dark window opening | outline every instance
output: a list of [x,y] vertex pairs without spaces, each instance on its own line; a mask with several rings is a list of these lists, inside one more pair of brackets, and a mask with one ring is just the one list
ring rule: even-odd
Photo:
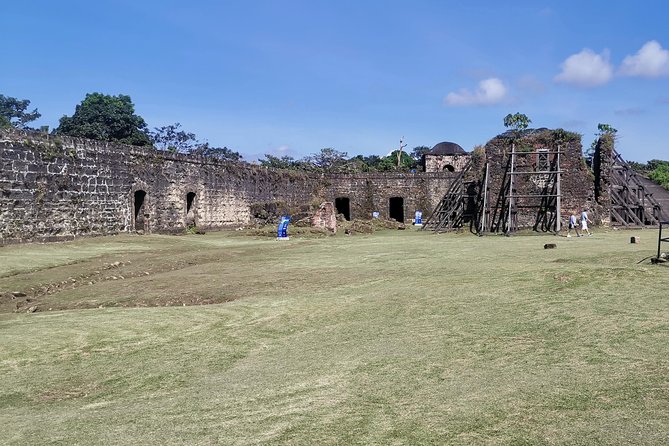
[[444,172],[445,171],[454,172],[455,170],[454,166],[449,164],[448,164],[443,167]]
[[537,156],[536,171],[541,172],[546,172],[550,170],[550,165],[549,158],[548,149],[537,149]]
[[188,192],[186,198],[186,214],[188,215],[190,212],[193,205],[196,194],[193,192]]
[[343,214],[344,218],[348,221],[350,221],[350,201],[348,197],[339,197],[335,199],[335,206],[337,214]]
[[137,190],[134,194],[134,206],[135,228],[137,230],[144,230],[144,219],[143,210],[146,192],[142,190]]
[[403,197],[391,197],[389,200],[389,215],[390,219],[393,219],[401,223],[404,223],[404,208]]

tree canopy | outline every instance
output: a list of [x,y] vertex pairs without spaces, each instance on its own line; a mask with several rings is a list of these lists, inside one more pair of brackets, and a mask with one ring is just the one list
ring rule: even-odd
[[430,147],[424,146],[416,146],[418,147],[414,147],[411,153],[411,157],[415,160],[417,161],[421,161],[423,155],[427,153],[431,150]]
[[397,165],[398,149],[385,156],[371,155],[367,156],[359,155],[347,159],[347,153],[338,151],[332,148],[324,148],[319,152],[298,160],[286,155],[279,157],[268,154],[264,155],[264,159],[259,160],[262,166],[276,168],[295,170],[334,173],[382,172],[391,171],[409,171],[417,167],[417,161],[408,153],[402,150],[399,169]]
[[72,117],[64,116],[60,119],[59,127],[55,130],[57,134],[108,141],[117,141],[123,143],[142,146],[152,144],[144,119],[136,114],[130,96],[124,95],[112,96],[99,93],[89,93],[81,103],[76,106],[75,112]]
[[154,131],[150,133],[151,140],[157,149],[171,152],[186,153],[196,148],[198,144],[195,134],[181,130],[181,123],[176,123],[170,125],[154,128]]
[[526,115],[521,113],[516,113],[514,114],[507,114],[503,121],[505,127],[510,128],[516,131],[524,130],[528,128],[529,124],[533,121]]
[[27,124],[41,117],[41,115],[36,108],[31,112],[27,111],[31,101],[26,99],[22,100],[0,94],[0,128],[4,128],[13,127],[22,129],[27,128]]
[[199,141],[194,133],[185,131],[181,128],[181,124],[177,122],[173,124],[155,128],[150,134],[151,139],[154,145],[157,149],[176,153],[182,153],[206,156],[223,160],[234,161],[238,161],[242,159],[241,154],[226,147],[219,147],[211,146],[207,141],[203,142]]
[[226,147],[220,147],[212,146],[207,142],[200,144],[194,148],[187,153],[205,156],[222,160],[231,161],[239,161],[243,158],[241,154]]

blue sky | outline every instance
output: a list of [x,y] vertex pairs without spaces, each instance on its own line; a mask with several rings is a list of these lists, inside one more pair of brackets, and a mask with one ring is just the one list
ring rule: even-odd
[[504,131],[503,118],[507,113],[524,112],[536,127],[563,128],[583,134],[584,147],[590,145],[600,121],[619,129],[618,149],[629,160],[669,159],[669,2],[554,1],[476,2],[448,1],[253,1],[92,0],[26,1],[1,4],[0,94],[29,100],[43,115],[36,125],[56,126],[61,115],[71,115],[86,93],[128,94],[151,128],[180,121],[184,128],[215,145],[226,146],[252,160],[266,153],[302,157],[329,146],[349,154],[387,154],[404,138],[409,148],[453,140],[468,150]]

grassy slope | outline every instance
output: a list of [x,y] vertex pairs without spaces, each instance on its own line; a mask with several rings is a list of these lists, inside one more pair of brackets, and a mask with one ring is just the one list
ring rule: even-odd
[[[669,313],[667,299],[669,268],[635,263],[653,252],[656,232],[643,230],[641,246],[628,244],[630,232],[600,233],[591,238],[484,237],[392,231],[372,235],[277,242],[225,233],[186,237],[116,237],[53,245],[30,245],[0,248],[0,290],[25,290],[66,282],[36,299],[41,309],[91,307],[87,309],[0,315],[0,436],[9,444],[331,444],[666,444],[669,440]],[[189,305],[203,296],[220,305],[141,308],[167,294]],[[542,250],[544,242],[558,242],[558,250]],[[139,308],[112,308],[120,304]]]

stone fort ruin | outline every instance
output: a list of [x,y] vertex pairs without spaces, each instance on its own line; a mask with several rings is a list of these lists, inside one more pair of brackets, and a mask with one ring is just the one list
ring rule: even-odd
[[468,153],[455,143],[441,142],[424,156],[422,172],[361,173],[357,174],[318,174],[267,168],[255,165],[160,151],[150,148],[13,130],[0,131],[0,244],[70,239],[74,237],[135,232],[182,232],[190,226],[206,229],[231,227],[250,224],[258,210],[272,207],[286,212],[312,214],[323,201],[333,202],[337,212],[347,219],[372,219],[372,212],[379,212],[381,218],[410,222],[415,210],[422,210],[427,221],[424,229],[443,231],[466,227],[477,233],[496,232],[507,233],[526,228],[547,232],[557,231],[568,211],[589,208],[599,223],[629,226],[656,225],[660,219],[667,219],[666,192],[631,170],[615,150],[611,139],[601,138],[593,161],[594,175],[583,159],[580,135],[558,130],[540,129],[514,134],[508,132],[492,139],[481,149]]

